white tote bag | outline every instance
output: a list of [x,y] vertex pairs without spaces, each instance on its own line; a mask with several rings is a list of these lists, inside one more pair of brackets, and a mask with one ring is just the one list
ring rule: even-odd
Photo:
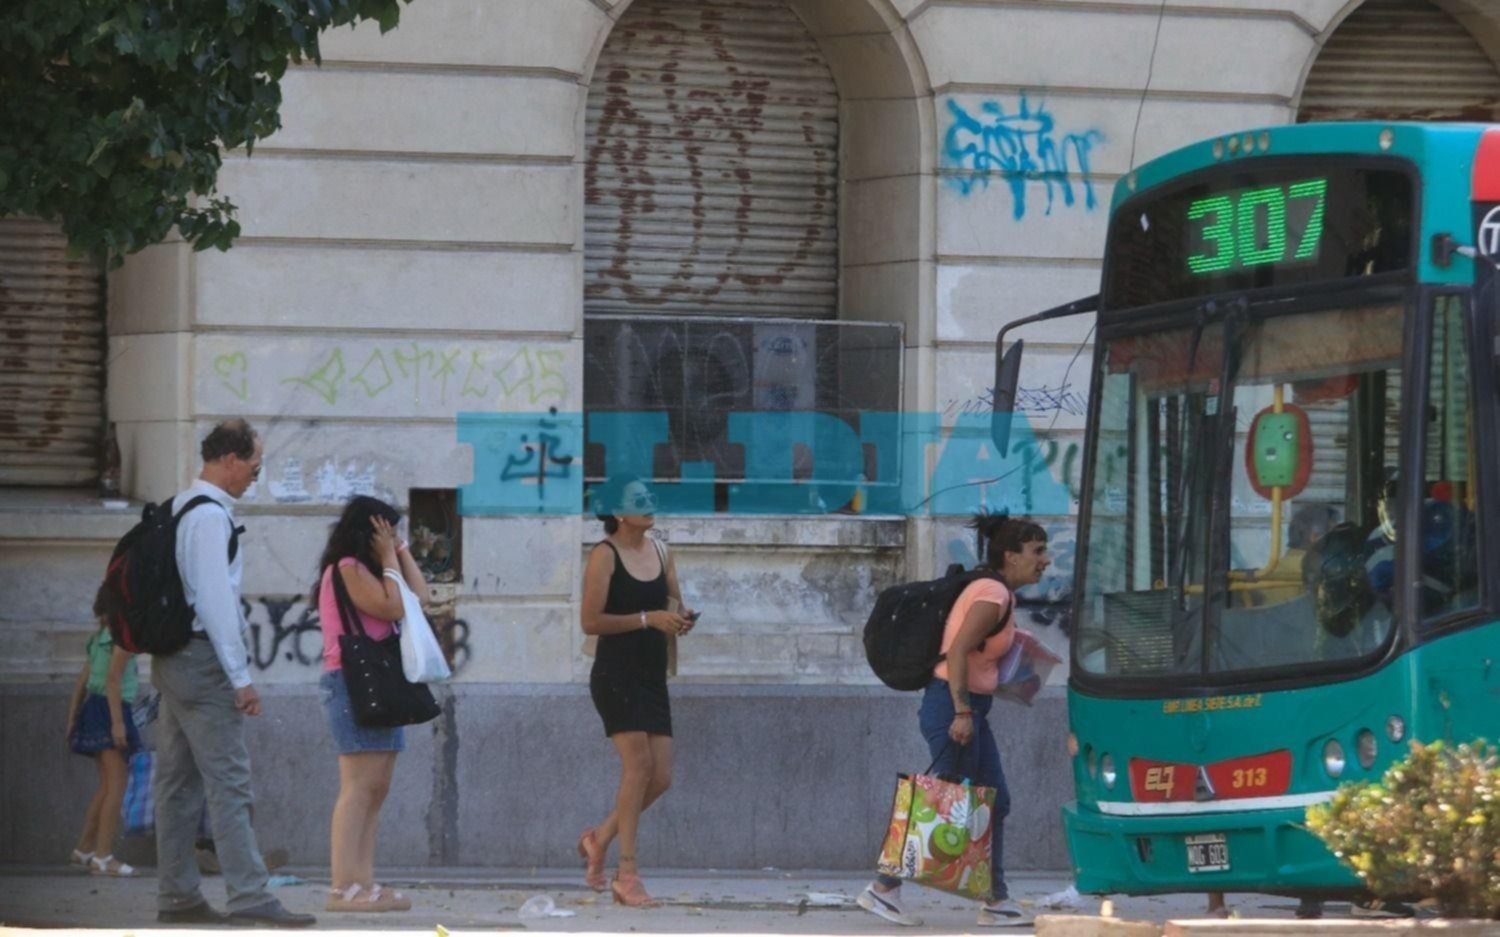
[[401,593],[404,607],[404,614],[398,624],[403,672],[409,682],[416,683],[432,683],[445,681],[452,675],[441,648],[416,596],[401,576],[388,569],[384,575],[396,582]]

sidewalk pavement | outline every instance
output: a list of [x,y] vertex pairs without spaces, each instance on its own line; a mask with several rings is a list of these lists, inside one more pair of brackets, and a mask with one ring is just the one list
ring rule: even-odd
[[[327,886],[326,869],[295,868],[278,871],[301,883],[276,885],[272,890],[292,910],[317,914],[319,931],[405,931],[433,937],[439,925],[457,937],[465,932],[528,929],[562,933],[705,934],[801,934],[864,935],[992,933],[1031,935],[1033,927],[977,928],[974,903],[909,884],[903,890],[909,909],[925,920],[921,928],[899,928],[877,918],[852,903],[871,876],[809,871],[648,871],[644,881],[664,906],[646,910],[624,908],[582,886],[580,870],[502,870],[469,868],[381,870],[384,883],[404,891],[415,904],[410,912],[360,915],[323,912]],[[58,867],[0,866],[0,928],[63,928],[147,937],[153,930],[184,937],[185,931],[156,924],[154,875],[150,868],[134,879],[95,877]],[[1117,917],[1159,921],[1202,917],[1206,899],[1201,894],[1114,899]],[[1069,880],[1061,875],[1017,873],[1010,878],[1012,896],[1032,913],[1044,913],[1039,900],[1069,887]],[[1230,895],[1228,904],[1242,917],[1292,919],[1295,900],[1261,895]],[[521,918],[520,906],[536,894],[550,897],[558,910],[575,912],[569,917]],[[204,894],[216,908],[224,908],[223,882],[212,876],[204,880]],[[1086,896],[1069,913],[1098,913],[1100,901]],[[1330,904],[1328,917],[1347,916],[1347,905]]]

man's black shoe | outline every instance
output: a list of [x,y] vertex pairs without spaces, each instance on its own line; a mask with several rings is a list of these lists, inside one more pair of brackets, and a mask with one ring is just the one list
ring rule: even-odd
[[165,924],[204,924],[221,925],[227,922],[227,915],[214,909],[208,903],[204,902],[184,908],[169,910],[158,910],[158,922]]
[[289,911],[276,898],[260,905],[239,911],[231,912],[228,916],[226,923],[244,926],[293,928],[310,927],[316,924],[316,918],[310,914],[300,914]]

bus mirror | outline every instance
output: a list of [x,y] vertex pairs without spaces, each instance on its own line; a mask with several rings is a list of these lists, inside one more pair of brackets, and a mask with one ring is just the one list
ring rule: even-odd
[[1020,326],[1085,313],[1098,312],[1100,298],[1097,294],[1026,317],[1011,321],[996,334],[995,377],[992,394],[991,439],[997,450],[997,456],[1003,458],[1009,451],[1009,435],[1015,411],[1019,373],[1024,342],[1018,339],[1003,355],[1005,335],[1011,330]]
[[1019,339],[1002,355],[1000,341],[997,335],[995,378],[992,394],[991,437],[998,457],[1002,458],[1009,452],[1009,437],[1015,405],[1024,341]]

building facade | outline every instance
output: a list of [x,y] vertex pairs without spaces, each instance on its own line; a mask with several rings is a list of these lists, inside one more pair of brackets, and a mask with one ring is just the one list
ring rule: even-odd
[[[565,866],[573,861],[570,835],[606,812],[617,770],[585,691],[589,662],[577,622],[583,556],[602,531],[588,516],[544,509],[547,497],[610,471],[611,447],[505,449],[522,432],[587,420],[590,440],[620,411],[664,414],[647,458],[658,478],[698,478],[693,512],[660,520],[701,625],[679,645],[677,787],[643,824],[643,863],[659,866],[866,868],[874,860],[896,771],[927,763],[915,729],[916,700],[876,686],[864,662],[859,631],[880,587],[975,559],[963,513],[997,506],[1038,516],[1051,532],[1055,566],[1028,598],[1025,619],[1046,643],[1063,650],[1089,361],[1089,323],[1070,320],[1030,335],[1019,400],[1036,436],[1005,481],[972,472],[892,511],[869,511],[846,489],[782,513],[734,511],[735,484],[767,472],[806,476],[795,449],[779,467],[756,464],[729,414],[765,410],[931,414],[945,427],[989,412],[996,331],[1009,320],[1096,292],[1110,188],[1140,162],[1206,136],[1303,119],[1500,119],[1500,15],[1483,0],[1089,0],[416,0],[387,36],[370,26],[325,35],[322,65],[291,68],[283,82],[283,129],[247,156],[227,154],[220,187],[239,205],[244,234],[230,252],[195,253],[178,241],[149,248],[109,275],[66,255],[51,225],[0,219],[0,343],[0,635],[0,860],[53,855],[92,777],[55,739],[108,550],[135,514],[94,498],[102,427],[113,424],[129,498],[165,499],[197,474],[197,442],[216,420],[248,416],[266,441],[265,472],[242,502],[250,656],[268,705],[253,729],[260,838],[307,863],[323,862],[336,768],[318,707],[319,623],[306,598],[329,524],[348,495],[370,493],[402,506],[435,583],[457,672],[440,722],[410,734],[382,832],[381,863]],[[1062,688],[995,718],[1014,799],[1011,866],[1066,867],[1056,812],[1070,781]]]

